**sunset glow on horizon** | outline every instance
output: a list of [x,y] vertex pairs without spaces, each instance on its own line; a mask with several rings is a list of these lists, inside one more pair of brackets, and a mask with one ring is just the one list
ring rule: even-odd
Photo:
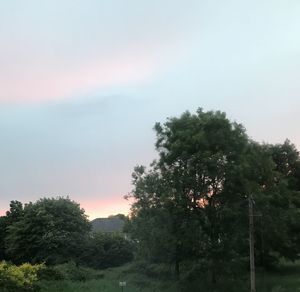
[[[88,219],[91,220],[98,218],[104,218],[112,215],[123,214],[127,216],[130,212],[130,206],[132,202],[129,201],[120,196],[112,197],[85,201],[85,200],[76,201],[76,203],[79,203],[81,208],[84,209],[86,215],[88,215]],[[0,209],[0,216],[4,216],[9,209],[9,204],[6,208]],[[30,203],[26,201],[21,203],[25,204]],[[73,201],[72,197],[69,198]]]
[[97,218],[102,218],[107,217],[111,215],[123,214],[128,215],[130,211],[130,202],[129,202],[122,197],[118,196],[115,197],[109,198],[96,200],[92,200],[87,202],[83,201],[81,202],[81,206],[89,216],[90,221],[91,220]]

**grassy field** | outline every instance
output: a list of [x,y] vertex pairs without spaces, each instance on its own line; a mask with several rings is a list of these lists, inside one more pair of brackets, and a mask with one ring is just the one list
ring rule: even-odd
[[275,292],[300,292],[300,262],[295,263],[286,263],[282,265],[276,270],[272,272],[265,273],[261,273],[257,275],[257,292],[270,292],[268,291]]
[[[142,269],[133,268],[131,264],[119,268],[109,269],[102,271],[95,271],[92,279],[84,281],[73,281],[69,280],[51,281],[41,281],[41,292],[114,292],[121,291],[119,285],[119,281],[126,281],[128,285],[124,288],[124,292],[178,292],[183,291],[190,292],[197,291],[206,292],[204,291],[215,292],[223,291],[230,292],[237,291],[241,292],[245,291],[249,291],[249,283],[246,277],[238,283],[233,282],[229,283],[223,282],[216,286],[201,286],[201,290],[194,288],[185,288],[182,283],[172,280],[166,280],[165,270],[153,269],[153,273],[149,272],[152,268],[146,269]],[[294,264],[285,264],[273,272],[264,273],[260,272],[257,276],[257,292],[300,292],[300,263]]]
[[[130,264],[117,268],[112,268],[104,270],[99,270],[99,271],[87,269],[85,273],[90,271],[89,277],[93,278],[82,281],[67,280],[51,281],[42,281],[40,285],[42,292],[77,292],[81,291],[92,292],[101,291],[106,292],[121,291],[119,284],[120,281],[126,281],[126,287],[124,288],[124,292],[135,292],[146,291],[144,292],[161,291],[169,292],[179,291],[175,282],[166,280],[165,270],[160,270],[159,266],[153,269],[149,268],[146,273],[143,267],[140,268],[135,265]],[[152,273],[148,273],[151,269]],[[161,279],[162,276],[164,280]]]

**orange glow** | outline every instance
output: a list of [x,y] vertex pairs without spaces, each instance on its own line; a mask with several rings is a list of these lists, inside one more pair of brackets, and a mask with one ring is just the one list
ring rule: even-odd
[[4,216],[5,215],[7,210],[2,209],[4,210],[0,209],[0,216]]
[[85,210],[85,212],[89,217],[90,220],[101,217],[107,217],[110,215],[115,215],[119,213],[126,215],[129,213],[130,207],[130,202],[121,197],[117,197],[103,198],[103,199],[83,201],[80,202],[81,207]]
[[[76,202],[80,203],[80,207],[84,209],[85,210],[85,214],[89,216],[89,220],[93,220],[93,219],[101,217],[101,218],[106,217],[110,215],[122,214],[126,215],[129,213],[130,207],[130,201],[125,200],[123,197],[113,197],[94,200],[92,199],[84,201],[76,200]],[[4,216],[5,215],[7,210],[9,210],[9,205],[7,209],[0,209],[0,216]]]

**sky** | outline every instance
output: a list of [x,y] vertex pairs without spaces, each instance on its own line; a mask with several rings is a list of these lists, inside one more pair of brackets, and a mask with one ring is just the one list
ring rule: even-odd
[[225,111],[230,119],[242,123],[246,128],[249,136],[258,142],[281,143],[288,137],[300,150],[300,33],[300,1],[296,0],[229,0],[225,1],[205,0],[153,0],[149,1],[131,0],[11,0],[1,2],[0,21],[0,215],[8,210],[10,200],[18,200],[25,203],[44,197],[67,196],[81,204],[91,219],[129,211],[130,203],[122,197],[131,191],[131,174],[136,164],[148,165],[156,156],[154,145],[155,141],[154,122],[165,122],[167,117],[176,116],[187,110],[195,112],[197,108]]

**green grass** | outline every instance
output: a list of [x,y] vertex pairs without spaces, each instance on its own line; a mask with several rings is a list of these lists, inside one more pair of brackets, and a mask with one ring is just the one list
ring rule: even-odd
[[120,281],[126,281],[127,285],[124,289],[124,292],[163,292],[176,292],[176,284],[171,281],[159,279],[159,273],[164,274],[158,269],[147,269],[152,271],[152,275],[146,275],[142,266],[139,273],[139,266],[130,264],[117,268],[112,268],[104,270],[94,271],[92,276],[99,279],[94,279],[83,281],[62,280],[58,281],[41,281],[40,286],[42,292],[77,292],[81,291],[88,292],[108,292],[121,291],[119,284]]
[[271,272],[265,273],[259,273],[257,277],[257,291],[260,292],[300,292],[300,261],[295,263],[283,263],[280,267],[275,270]]
[[[220,283],[216,286],[210,286],[206,288],[201,285],[201,290],[193,288],[189,288],[181,290],[179,283],[172,279],[166,280],[170,274],[169,268],[154,265],[150,266],[132,264],[121,267],[109,269],[102,271],[93,271],[93,279],[82,281],[60,280],[62,281],[41,281],[41,292],[116,292],[121,291],[119,285],[119,281],[126,281],[127,285],[123,292],[178,292],[182,291],[195,292],[202,291],[216,292],[249,291],[249,282],[245,276],[237,283],[230,281]],[[294,264],[286,263],[277,269],[271,272],[265,273],[260,272],[257,276],[257,292],[300,292],[300,262]],[[201,279],[201,275],[199,275],[199,282]]]

